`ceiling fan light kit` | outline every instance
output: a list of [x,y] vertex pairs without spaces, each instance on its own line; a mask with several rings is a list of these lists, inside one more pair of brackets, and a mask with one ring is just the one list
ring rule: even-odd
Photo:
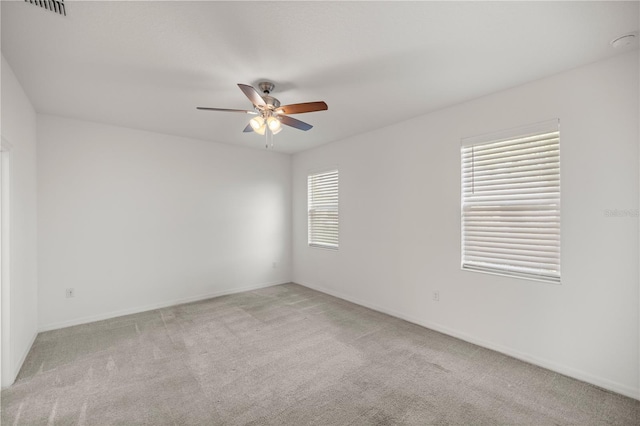
[[309,124],[288,116],[288,114],[296,114],[327,110],[328,108],[327,104],[322,101],[302,103],[286,105],[282,106],[279,100],[270,95],[275,86],[272,82],[264,82],[257,84],[263,94],[261,95],[254,87],[244,84],[237,85],[252,103],[254,108],[253,110],[244,110],[221,108],[197,107],[197,109],[202,110],[230,112],[238,112],[256,115],[245,128],[243,132],[252,132],[266,136],[266,147],[273,146],[272,137],[282,131],[282,124],[301,130],[306,131],[314,127]]

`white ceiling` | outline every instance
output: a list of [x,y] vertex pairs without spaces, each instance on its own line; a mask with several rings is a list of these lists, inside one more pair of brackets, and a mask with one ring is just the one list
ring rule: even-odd
[[219,142],[264,149],[264,137],[242,131],[250,117],[243,114],[197,111],[196,106],[248,109],[252,106],[235,84],[253,84],[267,78],[277,84],[273,94],[284,104],[325,100],[330,110],[294,116],[315,126],[307,133],[288,127],[274,138],[275,150],[292,153],[408,119],[453,104],[505,89],[620,53],[608,44],[615,36],[639,30],[640,2],[306,2],[68,1],[66,18],[20,0],[1,2],[2,51],[38,112],[46,113]]

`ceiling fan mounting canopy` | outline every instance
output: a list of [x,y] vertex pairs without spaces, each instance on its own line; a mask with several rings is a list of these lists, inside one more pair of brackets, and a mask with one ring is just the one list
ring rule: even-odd
[[264,81],[259,83],[258,86],[262,92],[268,95],[271,91],[272,92],[275,87],[275,85],[271,82]]
[[258,119],[254,118],[249,125],[248,124],[242,132],[255,132],[259,134],[265,134],[266,130],[274,133],[281,131],[280,123],[301,130],[306,131],[312,128],[312,125],[288,116],[290,114],[296,114],[327,110],[328,108],[327,104],[322,101],[291,104],[282,106],[278,99],[270,95],[275,86],[272,82],[264,81],[258,84],[259,89],[263,92],[263,96],[252,86],[244,84],[238,84],[238,86],[253,105],[253,110],[245,110],[221,108],[197,107],[197,109],[202,110],[233,112],[239,112],[247,114],[258,115]]

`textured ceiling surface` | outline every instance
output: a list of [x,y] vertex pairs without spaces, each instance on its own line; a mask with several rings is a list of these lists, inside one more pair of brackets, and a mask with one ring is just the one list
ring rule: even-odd
[[330,110],[294,116],[315,126],[306,133],[289,127],[274,137],[275,150],[292,153],[399,122],[444,107],[504,89],[637,48],[637,43],[623,50],[612,49],[610,41],[621,34],[639,30],[640,2],[290,2],[136,1],[68,1],[66,18],[20,0],[1,2],[2,52],[38,112],[188,137],[264,149],[263,136],[242,132],[250,117],[243,114],[197,111],[196,106],[248,109],[252,106],[235,84],[271,80],[277,86],[272,94],[284,104],[325,100]]

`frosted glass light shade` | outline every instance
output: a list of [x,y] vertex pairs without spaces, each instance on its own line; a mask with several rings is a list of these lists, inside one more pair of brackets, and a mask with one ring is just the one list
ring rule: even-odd
[[[253,129],[254,131],[258,132],[258,129],[262,127],[264,124],[264,120],[261,116],[257,116],[257,117],[252,118],[249,123]],[[260,134],[264,134],[264,131]]]
[[275,134],[275,132],[281,128],[281,124],[279,120],[275,117],[271,116],[267,118],[267,126],[268,124],[270,130]]
[[259,127],[254,129],[254,132],[260,135],[264,135],[268,125],[264,124]]

